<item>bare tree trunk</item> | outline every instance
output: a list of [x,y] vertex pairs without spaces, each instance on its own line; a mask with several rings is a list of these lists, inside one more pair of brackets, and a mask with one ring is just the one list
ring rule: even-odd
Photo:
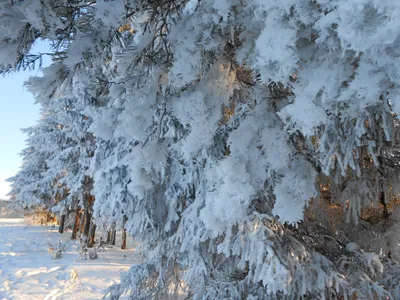
[[125,226],[128,219],[126,215],[124,215],[123,219],[123,223],[122,240],[121,249],[126,249],[126,239],[127,237],[126,230]]
[[385,199],[385,195],[384,191],[382,191],[380,197],[380,204],[382,205],[383,209],[383,213],[382,215],[384,219],[388,219],[389,217],[389,213]]
[[81,236],[84,232],[85,224],[85,211],[83,211],[79,214],[81,215],[80,218],[80,234]]
[[77,209],[75,213],[75,219],[73,228],[72,233],[71,239],[74,240],[76,240],[77,236],[77,234],[79,226],[80,217],[79,213],[79,209]]
[[92,248],[94,244],[95,237],[96,225],[93,220],[91,220],[90,225],[90,236],[88,240],[87,246],[88,248]]
[[111,240],[111,232],[109,229],[107,232],[107,238],[106,243],[109,244],[110,244]]
[[122,242],[121,249],[125,250],[126,248],[126,239],[127,237],[126,230],[124,227],[122,234]]
[[381,194],[380,192],[379,202],[383,208],[383,212],[382,216],[384,219],[388,219],[389,217],[389,213],[385,199],[385,195],[383,183],[383,179],[381,175],[380,185],[381,187]]
[[85,214],[85,225],[84,229],[83,234],[85,237],[89,237],[90,226],[91,220],[91,214],[88,209],[87,211],[86,209]]
[[112,230],[111,233],[111,245],[115,245],[116,243],[116,230]]
[[115,245],[116,243],[116,231],[115,226],[116,228],[115,222],[112,226],[113,229],[111,231],[111,245]]
[[59,228],[58,233],[62,234],[64,232],[65,218],[66,216],[65,215],[61,215],[59,221]]

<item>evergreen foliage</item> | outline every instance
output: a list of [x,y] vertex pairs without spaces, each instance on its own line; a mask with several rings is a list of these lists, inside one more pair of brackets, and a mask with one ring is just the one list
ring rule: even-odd
[[81,1],[75,0],[41,1],[25,0],[0,3],[0,70],[4,73],[30,66],[44,54],[30,54],[29,49],[36,39],[46,39],[53,43],[53,63],[44,69],[42,78],[31,78],[27,84],[42,108],[42,119],[29,130],[28,147],[23,153],[24,166],[12,180],[12,196],[21,207],[42,206],[59,214],[82,209],[87,213],[85,227],[93,222],[110,230],[124,229],[139,243],[138,250],[144,260],[122,276],[121,283],[109,288],[107,298],[117,299],[126,291],[134,299],[161,299],[168,294],[186,293],[190,299],[384,299],[400,299],[399,170],[399,126],[400,64],[396,63],[400,47],[400,5],[396,1],[358,0],[270,0],[105,0]]

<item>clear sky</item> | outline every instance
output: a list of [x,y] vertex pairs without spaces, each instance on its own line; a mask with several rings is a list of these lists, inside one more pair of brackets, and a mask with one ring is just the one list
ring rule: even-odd
[[[26,136],[19,130],[34,125],[39,118],[39,107],[34,104],[33,96],[23,87],[23,83],[31,76],[37,76],[41,74],[37,68],[32,71],[25,71],[0,77],[0,101],[1,105],[0,112],[0,199],[7,199],[6,195],[9,191],[9,183],[5,182],[6,179],[16,174],[23,159],[18,155],[25,146],[25,142]],[[40,42],[32,49],[31,53],[48,52],[48,44]],[[44,65],[49,64],[49,59],[44,59]]]

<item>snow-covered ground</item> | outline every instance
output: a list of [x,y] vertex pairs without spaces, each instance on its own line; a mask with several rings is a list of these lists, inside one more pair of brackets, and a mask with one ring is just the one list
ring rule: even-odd
[[[133,262],[133,256],[132,242],[128,246],[128,250],[122,250],[117,246],[110,248],[106,248],[104,252],[98,252],[99,258],[92,260],[80,259],[78,253],[78,243],[70,240],[71,232],[67,232],[61,235],[57,233],[57,227],[47,226],[28,226],[24,219],[0,215],[0,299],[30,299],[81,299],[101,299],[106,288],[115,282],[118,282],[120,273],[127,270]],[[66,245],[66,251],[61,259],[53,260],[48,252],[49,244],[56,244],[61,239]]]

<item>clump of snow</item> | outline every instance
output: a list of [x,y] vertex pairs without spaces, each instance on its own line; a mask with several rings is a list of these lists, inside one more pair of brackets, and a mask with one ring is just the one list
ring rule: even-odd
[[100,1],[96,1],[96,18],[100,20],[107,26],[114,28],[118,27],[120,20],[123,20],[125,16],[125,10],[124,1],[112,1],[98,0]]
[[291,163],[281,180],[277,184],[274,190],[276,197],[276,202],[272,212],[276,215],[279,216],[281,221],[292,223],[302,220],[304,207],[310,198],[316,195],[317,191],[314,184],[317,174],[309,162],[301,158],[296,158]]
[[357,243],[353,242],[351,242],[346,245],[346,250],[350,252],[355,252],[359,250],[360,248],[360,247]]

